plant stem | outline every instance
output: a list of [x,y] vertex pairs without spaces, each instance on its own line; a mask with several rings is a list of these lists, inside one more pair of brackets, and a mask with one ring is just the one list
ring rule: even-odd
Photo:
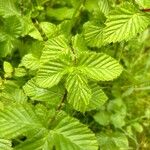
[[46,35],[41,27],[38,22],[37,19],[33,18],[32,17],[32,22],[36,28],[39,32],[41,36],[43,39],[43,41],[47,41],[48,39],[47,35]]
[[49,125],[50,125],[55,121],[56,117],[61,109],[62,109],[64,101],[65,101],[67,95],[67,91],[65,91],[65,92],[62,99],[60,103],[56,109],[55,113],[53,117],[49,119],[48,124]]
[[150,8],[146,8],[148,9],[141,9],[141,11],[146,12],[150,12]]
[[77,23],[79,20],[79,16],[80,16],[82,11],[84,7],[83,7],[86,1],[87,0],[81,0],[81,1],[76,8],[73,14],[73,16],[71,20],[71,25],[70,30],[71,32],[74,28],[75,26],[76,28]]

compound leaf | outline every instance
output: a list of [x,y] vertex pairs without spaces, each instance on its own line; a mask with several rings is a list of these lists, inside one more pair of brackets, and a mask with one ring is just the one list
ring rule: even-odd
[[28,69],[33,70],[37,70],[39,67],[40,62],[39,58],[37,58],[31,54],[26,54],[28,55],[25,55],[22,59],[20,66],[23,66]]
[[76,119],[68,116],[64,114],[60,117],[60,118],[57,125],[55,127],[51,132],[56,149],[57,150],[86,150],[84,149],[92,150],[96,150],[98,149],[97,144],[97,142],[94,135],[88,128],[88,127],[82,124]]
[[34,131],[32,130],[43,128],[43,126],[38,118],[34,112],[34,111],[30,105],[21,105],[17,104],[19,105],[13,105],[6,108],[2,111],[0,111],[0,137],[5,138],[14,138],[27,132],[28,131]]
[[100,86],[95,83],[89,83],[90,87],[92,91],[92,96],[90,100],[89,104],[87,108],[88,111],[95,109],[98,109],[102,107],[107,100],[108,99],[106,95],[100,87]]
[[84,37],[85,39],[87,44],[91,47],[102,47],[100,46],[104,45],[103,32],[103,28],[104,28],[103,26],[99,26],[95,25],[90,22],[87,22],[84,26],[84,33],[83,31]]
[[79,111],[83,111],[84,112],[86,108],[89,103],[91,96],[91,90],[88,85],[87,80],[82,74],[76,72],[74,73],[69,74],[69,75],[66,80],[66,86],[68,93],[68,101],[74,108],[75,109]]
[[18,15],[19,14],[15,6],[14,1],[15,0],[5,0],[7,1],[3,0],[0,0],[0,16],[3,15],[1,16],[6,17],[14,15]]
[[43,131],[40,132],[30,139],[27,140],[15,148],[15,150],[39,150],[39,149],[46,150],[53,150],[54,146],[56,150],[86,150],[84,149],[93,150],[97,150],[98,148],[97,142],[95,136],[88,128],[88,127],[82,124],[76,119],[67,115],[63,112],[59,112],[59,113],[56,117],[56,121],[55,125],[51,130]]
[[66,55],[70,53],[70,49],[68,41],[63,35],[59,35],[61,36],[58,36],[54,38],[50,39],[46,42],[45,47],[42,54],[41,59],[41,63],[43,63],[50,60],[51,59],[55,59],[59,57],[59,56],[63,54]]
[[86,75],[90,78],[99,81],[106,81],[114,79],[121,74],[122,70],[122,68],[118,61],[107,55],[102,53],[83,53],[85,54],[81,54],[78,59],[78,70],[79,68],[81,72]]
[[143,31],[148,25],[150,21],[150,17],[145,13],[144,13],[134,6],[133,4],[127,2],[125,3],[124,3],[110,12],[110,13],[107,17],[106,26],[104,30],[104,37],[105,41],[109,43],[114,42],[119,42],[123,40],[128,40],[132,38],[138,34],[136,33],[139,33]]
[[42,64],[37,74],[36,81],[36,82],[40,87],[47,88],[51,88],[53,86],[58,84],[62,78],[67,72],[67,67],[69,66],[69,62],[68,62],[64,60],[56,59],[58,60],[54,59],[56,60],[50,60],[49,62]]
[[58,105],[58,104],[62,98],[64,94],[64,90],[63,86],[60,85],[56,86],[55,86],[49,89],[41,88],[37,85],[34,78],[30,80],[24,85],[24,87],[23,88],[27,96],[28,95],[32,100],[41,101],[45,101],[50,104],[54,105]]

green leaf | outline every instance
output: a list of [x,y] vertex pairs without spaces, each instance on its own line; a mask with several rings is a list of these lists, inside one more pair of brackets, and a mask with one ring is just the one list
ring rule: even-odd
[[106,15],[109,13],[111,7],[110,6],[110,1],[108,0],[100,0],[98,3],[98,7],[101,12]]
[[[40,28],[41,28],[48,38],[51,38],[57,35],[58,34],[58,30],[56,26],[56,25],[53,24],[48,22],[42,22],[40,23],[39,24]],[[38,41],[43,41],[43,38],[42,38],[40,33],[37,29],[36,27],[33,27],[29,33],[29,35],[35,39],[40,40]]]
[[119,132],[109,133],[103,133],[103,132],[99,134],[98,133],[97,137],[100,147],[101,150],[119,150],[123,149],[124,150],[128,150],[129,148],[128,144],[128,140],[126,136],[123,134]]
[[19,66],[23,66],[28,69],[33,70],[33,71],[38,69],[40,64],[40,59],[35,57],[31,54],[28,54],[26,55],[22,58],[21,63]]
[[51,140],[51,135],[47,132],[44,131],[40,131],[31,138],[29,138],[24,142],[15,147],[15,150],[52,150],[53,144]]
[[84,74],[88,76],[90,78],[99,81],[105,81],[112,80],[116,78],[121,74],[122,70],[122,68],[120,64],[116,60],[109,56],[105,54],[101,53],[84,53],[79,56],[77,64],[78,65],[78,69]]
[[12,77],[13,69],[12,65],[8,62],[6,61],[4,61],[3,67],[4,69],[6,79],[8,77],[12,78],[10,77]]
[[0,50],[1,48],[0,55],[2,57],[4,57],[12,52],[12,50],[14,47],[14,42],[16,39],[17,38],[21,35],[22,31],[22,24],[19,18],[19,17],[14,16],[10,16],[10,17],[4,19],[3,22],[3,27],[0,31],[0,35],[2,35],[2,37],[0,37]]
[[37,134],[33,137],[20,144],[20,145],[15,148],[15,150],[40,150],[38,149],[47,150],[53,150],[54,148],[57,150],[86,150],[84,149],[93,150],[97,150],[98,148],[97,142],[95,136],[88,128],[88,127],[82,124],[76,119],[66,115],[65,113],[60,112],[56,118],[57,118],[57,123],[56,123],[54,128],[48,131],[42,131]]
[[72,24],[71,20],[65,20],[61,22],[58,26],[59,30],[60,30],[61,34],[65,35],[68,39],[71,38],[70,31],[71,33]]
[[28,95],[32,100],[41,101],[46,101],[47,103],[55,106],[58,105],[64,94],[64,90],[63,86],[60,85],[52,87],[53,88],[47,89],[41,88],[37,86],[34,78],[30,80],[24,85],[24,87],[23,88],[27,96]]
[[8,38],[14,38],[14,39],[19,37],[21,35],[23,27],[22,23],[19,17],[17,16],[11,16],[9,17],[4,19],[4,26],[3,31],[6,35],[7,33]]
[[101,125],[105,126],[109,125],[110,121],[110,114],[106,111],[100,111],[94,115],[94,120]]
[[115,127],[116,128],[122,128],[125,124],[125,116],[120,114],[119,111],[118,113],[112,114],[111,117],[111,122]]
[[104,26],[100,25],[102,26],[94,25],[92,22],[88,22],[84,24],[84,28],[82,29],[84,29],[83,34],[85,39],[88,46],[93,47],[100,47],[105,44],[104,41],[103,34],[103,30]]
[[18,89],[13,87],[11,89],[7,89],[6,87],[5,91],[4,89],[1,95],[3,101],[6,101],[10,103],[18,103],[22,104],[26,102],[27,102],[27,98],[22,89]]
[[73,107],[75,109],[79,111],[84,112],[89,104],[90,103],[91,95],[91,89],[89,88],[87,79],[81,74],[77,72],[76,72],[69,74],[69,75],[66,80],[66,86],[68,93],[67,97],[68,101]]
[[88,127],[80,123],[77,119],[70,117],[66,115],[62,115],[59,120],[57,125],[55,127],[51,132],[53,139],[53,140],[55,144],[56,150],[86,150],[84,149],[91,150],[96,150],[98,149],[97,142],[95,136],[88,128]]
[[4,139],[0,139],[0,149],[3,150],[13,150],[13,148],[11,148],[11,144],[12,146],[11,141]]
[[143,127],[140,123],[136,122],[132,124],[132,126],[137,132],[141,133],[143,131]]
[[17,67],[19,68],[15,68],[14,72],[14,76],[17,77],[23,77],[28,74],[27,73],[27,72],[25,68]]
[[51,88],[53,86],[58,84],[62,78],[68,71],[69,62],[66,61],[66,60],[54,59],[56,60],[52,60],[44,64],[43,63],[39,69],[38,74],[37,72],[36,82],[40,87],[47,88]]
[[14,15],[19,15],[19,14],[15,6],[14,1],[15,0],[5,0],[7,1],[3,0],[0,0],[0,16],[6,17]]
[[86,43],[83,36],[80,34],[78,34],[72,38],[72,44],[73,42],[72,46],[76,55],[80,54],[81,53],[89,51],[87,47]]
[[19,86],[12,82],[8,83],[10,82],[5,82],[5,84],[1,93],[1,99],[7,106],[9,102],[9,104],[14,103],[25,104],[23,103],[27,102],[27,96],[24,94],[23,90],[18,87]]
[[122,99],[119,98],[117,99],[112,100],[108,103],[107,108],[107,109],[109,112],[113,112],[114,113],[112,114],[117,113],[121,115],[126,116],[127,113],[126,106]]
[[108,99],[106,95],[103,91],[101,88],[100,90],[100,86],[94,83],[89,83],[90,87],[92,91],[92,96],[90,100],[89,104],[87,108],[87,112],[88,111],[95,109],[98,109],[102,107],[107,100]]
[[43,63],[52,59],[56,59],[57,58],[61,55],[65,55],[70,54],[71,49],[70,51],[70,49],[68,40],[62,35],[58,36],[47,41],[45,45],[45,47],[42,54],[41,59],[41,63]]
[[72,8],[66,7],[63,7],[59,8],[54,8],[56,9],[51,8],[47,9],[47,15],[52,18],[56,18],[54,19],[59,20],[61,21],[65,19],[71,19],[73,15],[74,11],[74,9]]
[[1,49],[0,53],[0,57],[5,57],[9,54],[11,54],[13,47],[14,47],[12,42],[9,40],[5,40],[7,41],[0,42],[0,49]]
[[0,137],[5,138],[14,138],[20,135],[22,135],[28,131],[35,131],[33,130],[43,128],[43,126],[38,118],[34,112],[34,111],[30,105],[25,104],[23,105],[15,105],[9,106],[2,111],[0,111]]
[[136,1],[141,7],[146,8],[150,8],[150,1],[148,0],[136,0]]
[[110,13],[107,17],[106,26],[104,30],[104,36],[105,42],[112,43],[110,42],[115,42],[124,40],[128,40],[132,38],[145,29],[146,29],[150,21],[150,17],[145,13],[144,13],[134,6],[133,4],[127,2],[125,3],[124,3],[110,12]]

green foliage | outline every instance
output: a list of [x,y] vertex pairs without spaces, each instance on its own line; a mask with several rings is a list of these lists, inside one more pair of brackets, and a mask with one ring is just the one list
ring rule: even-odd
[[138,0],[134,1],[130,0],[63,0],[0,0],[0,104],[0,150],[99,150],[126,150],[130,149],[143,150],[148,150],[150,146],[150,118],[149,83],[150,56],[149,52],[150,48],[150,31],[149,27],[150,23],[150,4],[148,0]]
[[1,150],[12,150],[11,146],[11,142],[9,140],[1,139],[0,140],[0,146]]
[[136,0],[136,1],[141,7],[145,8],[149,8],[150,6],[150,1],[148,0]]
[[16,8],[13,0],[8,0],[6,1],[0,0],[0,16],[7,17],[15,15],[19,15],[19,12],[17,10],[17,8]]
[[106,149],[115,150],[113,149],[118,150],[124,149],[127,150],[129,148],[128,145],[128,141],[125,135],[121,133],[117,132],[113,134],[111,133],[106,133],[108,134],[102,133],[98,134],[97,137],[98,135],[98,140],[102,150],[108,150]]
[[[66,146],[70,149],[85,149],[86,147],[90,150],[96,150],[97,148],[97,143],[96,139],[93,134],[86,126],[81,124],[77,119],[72,118],[68,116],[63,112],[59,114],[57,114],[57,118],[56,121],[51,130],[49,130],[48,125],[50,119],[50,115],[48,115],[43,119],[47,121],[43,125],[43,120],[41,120],[38,113],[34,110],[32,106],[28,105],[12,105],[4,111],[1,111],[0,114],[1,123],[0,128],[1,126],[0,132],[1,136],[5,138],[12,138],[17,137],[17,136],[22,134],[27,135],[32,131],[32,132],[37,131],[36,135],[32,138],[21,144],[14,149],[20,150],[18,149],[40,149],[38,148],[47,149],[51,149],[55,144],[55,146],[57,150],[61,150],[66,148]],[[47,112],[44,111],[42,112],[42,115]],[[33,142],[35,141],[36,143]]]
[[88,85],[86,78],[82,75],[78,73],[73,73],[69,75],[66,80],[66,86],[68,93],[68,102],[77,110],[81,111],[85,111],[86,107],[89,103],[91,98],[91,90]]
[[140,32],[147,28],[147,27],[149,24],[150,19],[149,15],[148,15],[144,13],[140,12],[141,11],[132,4],[128,3],[123,3],[123,4],[114,10],[110,12],[108,16],[107,17],[106,26],[104,29],[104,37],[107,43],[108,42],[115,42],[124,40],[128,40],[136,35]]

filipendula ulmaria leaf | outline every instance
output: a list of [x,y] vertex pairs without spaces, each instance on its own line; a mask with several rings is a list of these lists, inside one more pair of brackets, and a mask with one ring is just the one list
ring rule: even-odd
[[95,121],[101,125],[105,126],[109,125],[110,121],[110,113],[106,111],[102,110],[100,110],[100,111],[96,113],[93,117]]
[[105,54],[101,53],[83,53],[85,54],[80,54],[80,55],[77,62],[78,68],[82,73],[86,75],[90,78],[99,81],[105,81],[112,80],[116,78],[121,74],[122,70],[122,68],[120,64],[113,58]]
[[[58,30],[56,26],[56,25],[53,24],[48,22],[43,22],[39,23],[39,25],[48,38],[51,38],[57,35],[58,34]],[[33,27],[29,33],[29,35],[35,39],[40,40],[38,41],[43,41],[43,38],[42,38],[40,33],[39,32],[36,27]]]
[[13,86],[11,89],[7,89],[7,88],[3,90],[2,94],[1,92],[1,97],[2,101],[6,102],[7,103],[18,103],[22,104],[27,102],[27,97],[24,93],[22,89],[17,88],[13,88]]
[[27,95],[33,100],[42,101],[46,101],[47,103],[56,106],[54,105],[58,105],[58,104],[62,98],[64,94],[64,90],[63,86],[59,85],[53,87],[49,89],[41,88],[36,84],[35,79],[34,77],[33,79],[29,80],[24,86],[23,88],[26,94]]
[[124,149],[122,150],[127,150],[129,149],[128,140],[126,136],[122,133],[118,132],[110,133],[103,133],[103,132],[97,135],[98,142],[100,146],[100,149],[103,150],[109,150],[107,149],[112,150],[119,150]]
[[53,144],[51,138],[51,134],[50,136],[49,132],[47,132],[44,130],[42,131],[41,131],[35,134],[33,137],[29,138],[24,142],[23,142],[15,147],[14,150],[53,150]]
[[45,62],[47,63],[42,64],[37,74],[36,81],[36,82],[40,87],[47,88],[51,88],[53,86],[58,84],[62,78],[68,71],[69,62],[66,61],[68,60],[53,59],[55,60],[49,60],[49,62]]
[[114,42],[125,40],[128,40],[132,38],[138,34],[136,33],[142,32],[148,25],[150,21],[150,16],[149,16],[145,13],[144,13],[134,6],[133,4],[127,2],[122,4],[110,12],[110,13],[107,17],[106,26],[104,30],[104,37],[105,41],[109,43]]
[[16,103],[23,104],[27,102],[27,97],[24,93],[22,89],[18,88],[20,87],[12,81],[10,79],[10,83],[9,80],[7,80],[3,86],[3,89],[1,93],[1,98],[0,96],[1,100],[5,103],[3,104],[7,105],[12,103]]
[[0,35],[3,35],[3,38],[0,38],[0,47],[1,51],[0,52],[0,56],[4,57],[5,56],[11,53],[12,50],[14,46],[14,42],[16,39],[17,38],[21,35],[22,31],[22,24],[20,20],[17,16],[11,16],[9,17],[4,19],[3,22],[3,27],[0,32]]
[[0,53],[0,57],[4,57],[9,54],[11,53],[13,46],[12,42],[9,40],[5,40],[7,41],[0,42],[0,49],[1,49]]
[[87,45],[85,41],[83,36],[80,34],[75,35],[72,39],[72,46],[76,55],[76,56],[81,53],[89,51],[89,48],[88,50]]
[[115,113],[111,115],[111,122],[115,127],[116,128],[122,128],[125,124],[125,116],[120,114],[121,113]]
[[102,25],[100,26],[92,24],[92,22],[88,22],[84,24],[83,33],[85,39],[88,46],[93,47],[100,47],[105,44],[104,41],[103,34],[103,30],[104,26]]
[[15,68],[14,72],[14,76],[17,77],[23,77],[27,75],[27,73],[26,69],[22,67],[17,67],[19,68]]
[[4,26],[3,31],[8,37],[9,38],[18,38],[21,34],[23,27],[22,23],[19,17],[17,16],[11,16],[7,18],[5,18],[4,22]]
[[150,1],[148,0],[136,0],[137,3],[142,7],[146,9],[149,9],[150,7]]
[[59,57],[59,56],[63,54],[65,55],[69,54],[71,50],[70,49],[68,40],[62,35],[60,35],[56,37],[48,40],[45,45],[45,47],[42,54],[41,59],[41,63],[43,63],[50,60],[51,59],[55,59]]
[[4,77],[7,78],[11,78],[12,76],[13,70],[13,66],[9,63],[10,62],[4,61],[3,65],[3,69],[5,73]]
[[101,108],[107,100],[108,99],[106,95],[100,87],[100,86],[95,83],[90,82],[89,84],[92,91],[92,96],[90,100],[89,104],[87,108],[87,112],[88,111]]
[[19,105],[19,104],[17,105],[13,105],[6,107],[5,108],[3,111],[0,111],[0,137],[3,138],[14,138],[20,135],[22,135],[28,131],[32,131],[36,129],[40,129],[44,127],[38,118],[33,109],[29,104]]
[[56,150],[86,150],[84,149],[91,150],[96,150],[98,149],[97,144],[97,142],[94,135],[88,128],[88,127],[82,124],[76,119],[72,117],[65,115],[67,114],[63,114],[59,117],[58,118],[58,122],[54,129],[51,132],[55,146]]
[[86,77],[81,74],[77,72],[75,72],[70,74],[69,74],[66,80],[66,86],[68,93],[67,97],[68,101],[73,107],[75,109],[79,111],[80,111],[84,112],[87,107],[89,104],[91,97],[91,90],[88,85],[88,83]]
[[5,61],[4,60],[3,68],[5,73],[7,74],[8,73],[9,74],[13,72],[13,67],[9,62]]
[[100,0],[98,3],[98,7],[101,12],[106,15],[109,13],[111,7],[110,6],[110,1],[108,0]]
[[109,4],[108,0],[102,0],[98,2],[96,3],[98,3],[91,15],[92,16],[89,21],[85,23],[84,28],[83,33],[87,42],[88,46],[93,47],[102,47],[100,46],[104,45],[103,32],[103,28],[105,27],[104,23],[106,20],[105,14],[106,15],[107,15],[110,9],[110,2]]
[[36,57],[31,54],[29,54],[25,55],[22,59],[21,64],[18,66],[23,66],[28,69],[33,70],[33,71],[38,69],[39,68],[40,60],[40,59]]
[[32,138],[28,139],[15,148],[15,150],[41,150],[39,149],[46,150],[53,150],[55,146],[55,150],[86,150],[84,149],[92,150],[96,150],[98,149],[97,142],[95,136],[88,128],[88,127],[82,124],[76,119],[67,115],[63,112],[61,112],[56,116],[55,125],[49,130],[46,131],[48,132],[40,132],[37,134]]
[[14,0],[5,0],[7,1],[3,0],[0,0],[0,16],[6,17],[14,15],[18,15],[19,13],[16,8],[14,2]]
[[4,139],[0,139],[0,149],[3,150],[13,150],[13,148],[11,148],[12,144],[11,145],[11,141]]

